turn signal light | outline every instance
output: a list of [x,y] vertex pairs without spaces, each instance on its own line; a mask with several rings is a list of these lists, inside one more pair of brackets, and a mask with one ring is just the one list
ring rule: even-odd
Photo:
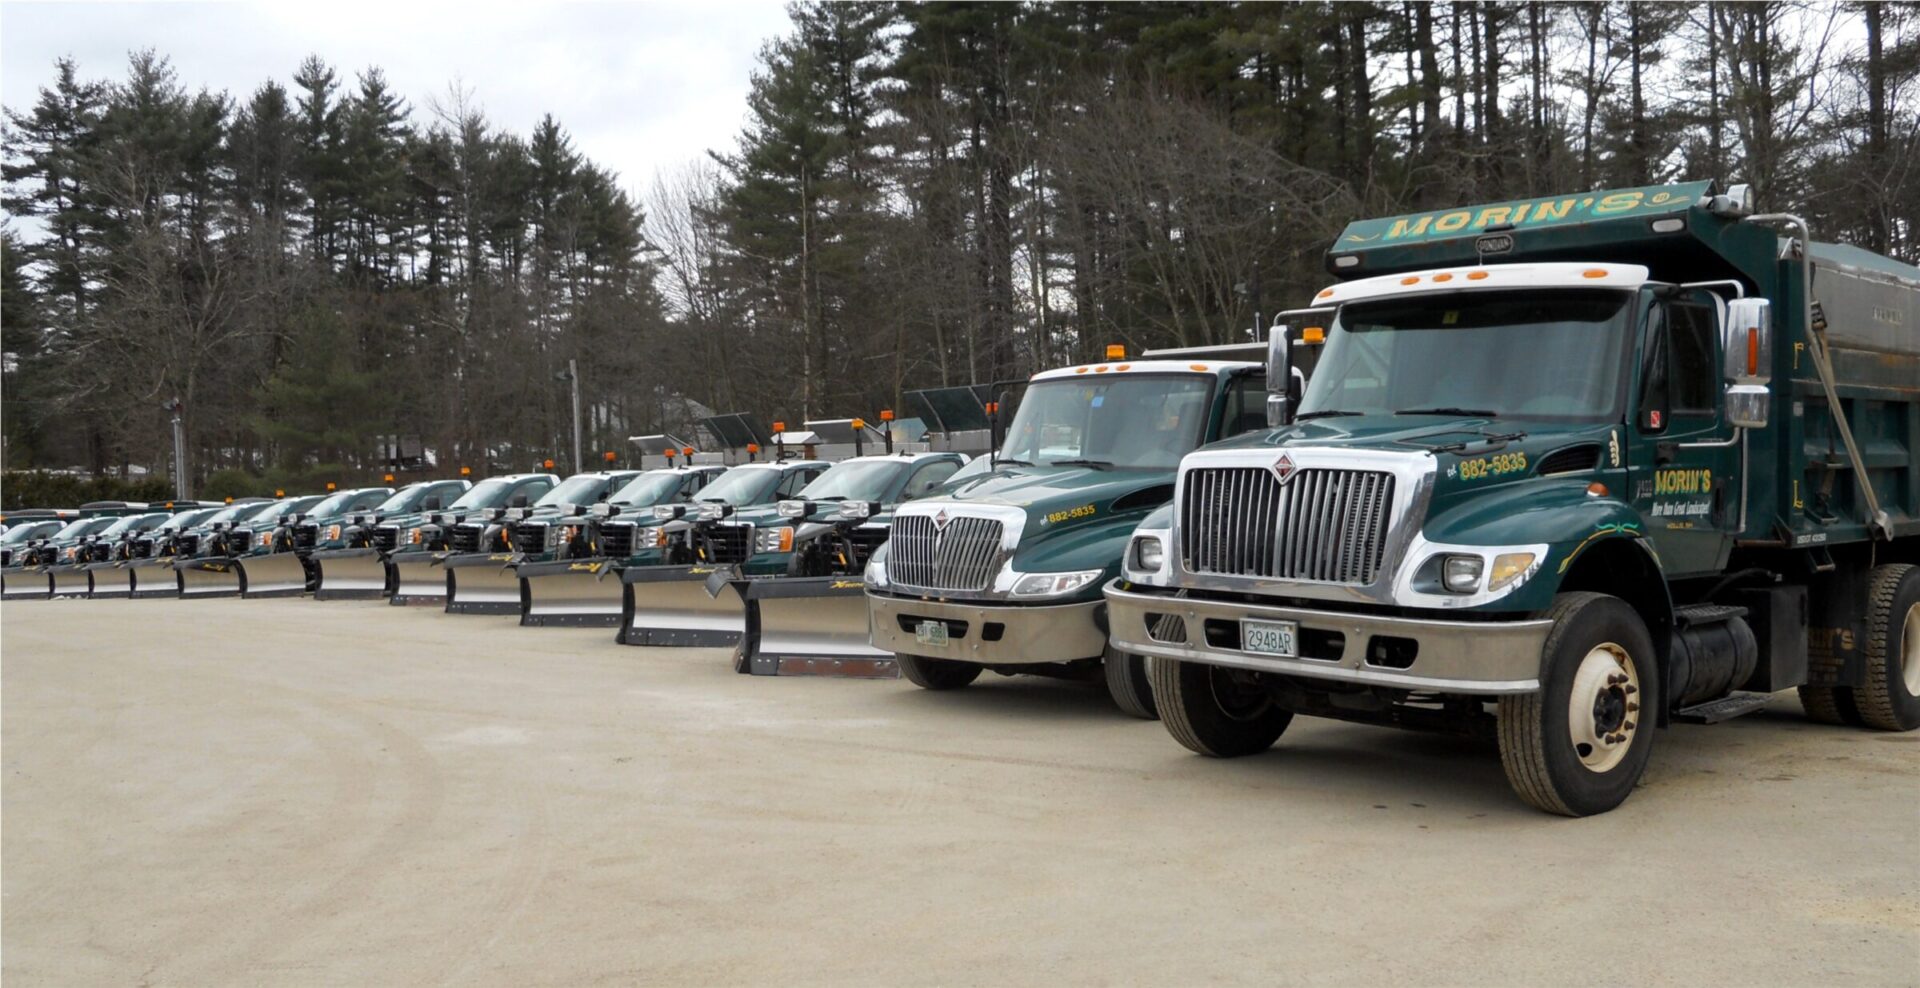
[[1758,327],[1749,327],[1747,335],[1747,372],[1750,377],[1758,375],[1759,353]]
[[1588,495],[1594,497],[1602,497],[1607,496],[1610,492],[1608,487],[1602,482],[1596,481],[1589,484],[1587,490]]

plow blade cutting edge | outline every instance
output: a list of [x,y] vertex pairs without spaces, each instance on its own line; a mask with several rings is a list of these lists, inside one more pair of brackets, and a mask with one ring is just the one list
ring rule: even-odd
[[15,569],[8,569],[0,580],[0,596],[7,600],[24,599],[46,599],[51,597],[52,578],[44,569],[22,567]]
[[620,623],[623,606],[623,585],[611,559],[592,559],[521,564],[517,569],[520,584],[521,626],[562,626],[613,627]]
[[443,563],[447,573],[447,588],[446,613],[512,615],[521,612],[519,579],[515,571],[519,555],[506,553],[470,553],[448,556]]
[[52,566],[48,570],[51,581],[51,594],[55,597],[84,597],[90,595],[92,587],[92,581],[86,565],[82,564]]
[[130,596],[135,599],[147,599],[169,597],[177,597],[179,593],[178,579],[171,571],[173,560],[169,558],[144,558],[127,563],[126,568],[130,573],[131,589]]
[[858,678],[896,678],[900,675],[892,654],[870,645],[869,611],[862,582],[859,577],[778,578],[750,581],[745,588],[748,611],[747,631],[735,670],[755,675],[807,675]]
[[399,606],[432,604],[444,606],[448,595],[448,582],[447,571],[443,564],[446,554],[426,551],[398,552],[388,558],[387,563],[392,593],[388,600],[389,604]]
[[233,559],[190,559],[176,561],[174,566],[180,598],[206,598],[238,596],[245,590],[245,572]]
[[617,642],[630,646],[738,647],[746,631],[746,603],[739,588],[743,581],[734,578],[729,570],[710,567],[654,566],[625,569],[621,574],[622,605]]
[[134,591],[136,570],[127,562],[88,563],[87,568],[92,578],[91,598],[130,598]]
[[248,557],[238,561],[246,572],[241,594],[245,598],[260,598],[298,596],[305,594],[307,583],[306,566],[296,552],[283,551],[268,554]]
[[315,572],[315,600],[356,599],[377,599],[385,595],[388,589],[387,568],[378,551],[370,548],[315,551],[309,556]]

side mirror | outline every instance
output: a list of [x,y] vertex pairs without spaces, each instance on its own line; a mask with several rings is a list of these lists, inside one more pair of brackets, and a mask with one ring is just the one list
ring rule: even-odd
[[1764,428],[1768,422],[1770,407],[1770,385],[1773,356],[1773,332],[1769,299],[1741,298],[1728,303],[1723,339],[1726,407],[1729,424],[1746,429]]
[[1289,326],[1277,323],[1269,328],[1266,380],[1269,391],[1266,409],[1268,426],[1275,429],[1291,422],[1293,411],[1291,396],[1292,373]]

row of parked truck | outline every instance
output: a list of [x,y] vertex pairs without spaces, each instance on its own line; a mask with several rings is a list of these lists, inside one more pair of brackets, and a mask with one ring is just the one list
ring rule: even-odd
[[1920,718],[1920,269],[1850,247],[1813,242],[1798,217],[1753,215],[1745,190],[1689,184],[1513,202],[1353,223],[1327,255],[1336,283],[1272,321],[1264,344],[1144,354],[1038,373],[983,455],[925,451],[575,474],[529,473],[224,505],[92,506],[75,519],[8,520],[6,596],[304,593],[436,604],[453,613],[518,613],[523,624],[609,624],[623,644],[732,646],[739,672],[901,676],[929,690],[961,689],[987,672],[1100,680],[1124,712],[1161,720],[1179,744],[1217,758],[1265,751],[1300,714],[1483,737],[1495,743],[1515,792],[1542,811],[1578,816],[1611,810],[1641,781],[1658,728],[1731,719],[1792,688],[1813,720],[1906,732]]

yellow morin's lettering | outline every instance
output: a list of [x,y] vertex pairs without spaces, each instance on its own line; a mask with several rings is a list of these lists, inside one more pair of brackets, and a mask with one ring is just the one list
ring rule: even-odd
[[1395,220],[1387,235],[1387,239],[1395,239],[1405,236],[1416,236],[1425,234],[1432,222],[1433,218],[1430,214],[1421,216],[1410,225],[1405,217]]
[[1603,197],[1593,208],[1594,214],[1605,214],[1630,210],[1640,205],[1643,198],[1643,192],[1631,192],[1617,193]]
[[1711,492],[1712,486],[1711,469],[1678,469],[1657,471],[1655,478],[1655,495],[1686,494],[1699,494]]
[[1517,224],[1524,221],[1533,205],[1532,203],[1521,203],[1515,210],[1509,222]]
[[1541,222],[1549,222],[1558,220],[1567,216],[1575,204],[1575,199],[1565,199],[1558,202],[1543,202],[1536,207],[1534,219]]
[[1470,211],[1458,211],[1442,215],[1434,222],[1433,229],[1437,232],[1452,232],[1465,228],[1473,216]]
[[1512,211],[1511,207],[1502,206],[1483,208],[1472,224],[1477,229],[1493,225],[1510,222],[1509,216]]

